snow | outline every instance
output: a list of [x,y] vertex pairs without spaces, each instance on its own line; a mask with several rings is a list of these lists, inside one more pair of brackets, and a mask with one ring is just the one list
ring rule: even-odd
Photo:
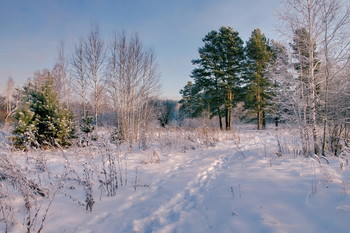
[[[92,212],[88,212],[78,202],[85,203],[84,189],[75,180],[66,180],[63,188],[54,199],[43,228],[43,232],[80,232],[84,233],[101,232],[203,232],[349,232],[350,224],[350,167],[345,159],[331,157],[328,164],[321,160],[322,164],[313,158],[306,158],[302,156],[296,156],[291,152],[294,146],[295,132],[291,130],[276,131],[272,130],[258,131],[247,129],[237,129],[230,133],[215,133],[216,146],[211,147],[192,139],[185,148],[192,148],[183,150],[183,133],[177,132],[158,135],[158,140],[151,141],[148,150],[135,149],[128,154],[125,148],[121,150],[123,161],[123,178],[128,178],[128,184],[119,187],[115,196],[107,196],[99,186],[96,172],[100,167],[101,151],[98,147],[78,148],[40,152],[11,152],[12,158],[23,166],[30,164],[30,159],[39,155],[43,157],[51,178],[59,176],[68,164],[83,179],[83,164],[87,162],[94,172],[93,187],[94,203]],[[10,227],[10,232],[24,232],[23,218],[17,217],[14,226]],[[277,136],[290,153],[284,153],[281,157],[277,157]],[[155,150],[160,155],[160,163],[145,163]],[[165,137],[182,145],[174,144],[165,148]],[[0,221],[0,231],[6,229]],[[11,153],[4,148],[2,153]],[[43,173],[40,178],[49,177]]]

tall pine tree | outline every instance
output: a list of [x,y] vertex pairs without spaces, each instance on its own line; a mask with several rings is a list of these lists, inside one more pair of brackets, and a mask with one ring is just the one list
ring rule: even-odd
[[265,128],[266,124],[266,109],[269,104],[273,96],[273,83],[265,75],[267,66],[270,62],[273,55],[268,41],[260,29],[256,29],[252,32],[251,36],[246,45],[247,65],[247,82],[248,86],[246,102],[246,106],[256,112],[257,118],[257,129],[260,130]]
[[217,115],[219,119],[220,128],[223,128],[222,118],[225,118],[225,130],[231,130],[232,112],[238,93],[241,88],[241,76],[243,67],[244,53],[243,41],[239,36],[238,32],[229,27],[222,27],[217,31],[211,31],[203,38],[204,46],[198,49],[200,58],[192,61],[193,65],[197,66],[192,72],[191,77],[195,80],[195,85],[199,88],[205,103],[207,104],[211,116]]

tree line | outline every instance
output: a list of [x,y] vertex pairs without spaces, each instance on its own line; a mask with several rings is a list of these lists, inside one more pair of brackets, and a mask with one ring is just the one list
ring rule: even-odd
[[292,123],[299,129],[302,145],[302,154],[309,154],[326,155],[326,151],[331,151],[338,156],[344,139],[349,137],[349,90],[350,64],[350,13],[349,6],[338,0],[286,0],[279,13],[280,25],[279,30],[288,43],[283,43],[267,39],[260,29],[255,29],[245,44],[237,32],[230,27],[222,27],[218,30],[210,31],[203,39],[204,45],[198,50],[199,58],[191,61],[195,67],[191,74],[192,81],[188,82],[180,92],[182,96],[180,111],[189,118],[204,117],[217,117],[220,129],[230,130],[232,122],[232,109],[239,103],[244,103],[246,109],[254,113],[258,130],[265,128],[267,119],[274,119],[277,125],[279,121]]
[[35,72],[32,78],[28,79],[22,88],[16,89],[12,77],[8,79],[6,95],[1,98],[3,120],[14,125],[14,134],[13,143],[17,148],[30,147],[61,146],[69,146],[72,138],[77,137],[76,133],[82,132],[85,139],[96,137],[90,133],[100,125],[107,124],[115,126],[114,135],[118,140],[130,142],[137,141],[144,137],[150,121],[154,119],[164,128],[169,122],[170,112],[175,110],[176,101],[159,99],[160,87],[160,74],[155,55],[153,51],[145,47],[137,33],[129,35],[125,32],[114,33],[108,41],[102,40],[98,25],[93,25],[87,35],[79,39],[74,45],[73,51],[67,55],[63,42],[59,46],[55,65],[51,70],[47,69]]
[[188,117],[197,117],[202,115],[206,115],[210,117],[217,116],[220,129],[230,130],[232,122],[232,113],[234,105],[238,102],[245,101],[247,107],[255,111],[258,119],[258,129],[262,129],[266,126],[265,117],[268,105],[272,105],[271,99],[274,94],[273,89],[274,85],[266,72],[268,65],[273,63],[274,49],[275,43],[269,41],[259,29],[255,29],[252,33],[251,37],[244,47],[244,41],[239,37],[239,33],[230,27],[222,27],[217,31],[214,30],[210,32],[203,38],[204,46],[199,49],[200,58],[191,61],[196,67],[192,72],[191,76],[195,82],[189,82],[180,92],[182,99],[181,111]]
[[[202,40],[204,44],[198,51],[200,57],[191,61],[195,67],[190,76],[194,80],[187,83],[181,91],[179,126],[183,118],[216,118],[220,129],[231,130],[234,109],[243,108],[253,114],[258,130],[264,129],[268,121],[292,123],[300,133],[302,153],[324,155],[329,151],[336,155],[340,153],[349,134],[350,35],[350,8],[339,0],[286,0],[279,13],[280,26],[279,30],[285,39],[284,43],[266,38],[260,29],[254,29],[248,41],[244,42],[232,27],[223,27],[210,31]],[[63,43],[58,50],[56,63],[52,69],[36,72],[23,88],[15,91],[13,79],[9,78],[5,95],[1,99],[0,116],[7,121],[14,117],[16,144],[34,144],[29,138],[34,137],[36,142],[52,144],[69,144],[69,140],[76,130],[73,126],[80,126],[80,130],[88,135],[98,126],[107,122],[115,127],[114,138],[131,143],[144,140],[150,120],[156,120],[164,127],[169,124],[169,118],[175,118],[176,101],[158,101],[160,74],[153,51],[145,47],[136,33],[129,35],[124,32],[112,35],[108,41],[102,39],[98,25],[93,25],[86,36],[76,41],[70,54],[66,53]],[[54,135],[55,140],[42,142],[39,134]]]

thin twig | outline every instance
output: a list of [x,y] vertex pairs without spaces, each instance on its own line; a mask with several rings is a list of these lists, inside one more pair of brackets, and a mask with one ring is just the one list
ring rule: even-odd
[[238,144],[234,141],[233,141],[235,144],[237,148],[243,157],[246,158],[246,157],[240,148]]

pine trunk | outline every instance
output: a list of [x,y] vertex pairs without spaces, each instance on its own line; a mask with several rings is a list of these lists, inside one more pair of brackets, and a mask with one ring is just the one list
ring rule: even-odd
[[222,117],[220,113],[220,109],[218,107],[218,111],[219,125],[221,131],[223,128]]
[[[232,115],[233,105],[233,94],[231,89],[229,89],[227,94],[227,98],[226,115],[226,130],[231,130]],[[228,84],[231,85],[233,84]]]
[[266,129],[266,123],[265,112],[263,109],[262,116],[262,128],[265,129]]
[[223,117],[219,116],[219,125],[221,131],[223,128],[222,118]]
[[258,130],[262,130],[263,128],[263,113],[262,109],[259,108],[257,112],[257,128]]
[[232,110],[228,109],[226,109],[226,113],[225,120],[226,130],[230,130],[231,128],[231,114]]

